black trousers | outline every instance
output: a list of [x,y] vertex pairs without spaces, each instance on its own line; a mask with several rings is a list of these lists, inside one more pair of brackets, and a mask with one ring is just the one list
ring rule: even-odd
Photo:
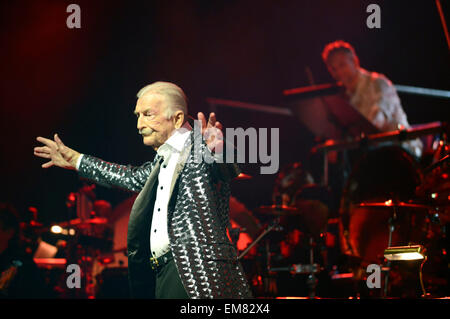
[[173,257],[168,261],[168,263],[156,269],[156,280],[155,295],[156,299],[190,299],[183,285],[181,280],[177,269]]
[[190,299],[184,288],[177,270],[174,259],[171,257],[167,264],[160,266],[156,270],[152,269],[150,262],[142,263],[134,263],[129,261],[129,279],[131,298],[144,299]]

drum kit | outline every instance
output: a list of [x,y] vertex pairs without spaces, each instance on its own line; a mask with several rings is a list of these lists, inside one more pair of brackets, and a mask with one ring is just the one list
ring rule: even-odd
[[[109,217],[111,213],[111,205],[103,200],[96,200],[94,190],[96,185],[84,185],[78,192],[69,194],[66,203],[69,217],[76,217],[50,226],[40,224],[32,229],[37,239],[38,245],[33,250],[33,258],[35,263],[43,272],[48,286],[53,288],[54,296],[58,298],[95,298],[99,289],[99,274],[95,272],[99,264],[107,264],[113,261],[107,258],[112,249],[113,238]],[[81,273],[82,289],[69,289],[66,282],[68,274],[67,270],[70,263],[80,266]]]
[[[360,150],[341,192],[337,217],[332,216],[330,201],[330,188],[326,184],[318,185],[309,182],[301,163],[290,164],[279,173],[274,190],[273,205],[260,206],[253,212],[264,225],[261,231],[246,248],[240,251],[239,257],[247,272],[255,295],[263,297],[284,295],[338,297],[343,295],[328,295],[332,291],[343,290],[340,281],[349,285],[349,296],[400,297],[417,297],[447,295],[449,275],[447,254],[450,200],[450,150],[447,141],[448,125],[440,123],[430,123],[413,129],[384,133],[379,133],[345,141],[329,141],[315,146],[313,151],[326,153],[332,150],[346,151],[352,149]],[[425,251],[427,263],[422,262],[416,276],[423,289],[406,291],[407,270],[398,271],[401,262],[389,262],[383,255],[388,248],[403,247],[415,247],[419,245]],[[431,163],[422,168],[421,163],[397,143],[431,134],[439,136],[431,153]],[[384,287],[376,292],[366,287],[367,267],[371,264],[380,265],[384,276]],[[256,246],[260,247],[258,253],[249,254]],[[248,267],[252,263],[260,266]],[[413,264],[410,260],[403,264]]]

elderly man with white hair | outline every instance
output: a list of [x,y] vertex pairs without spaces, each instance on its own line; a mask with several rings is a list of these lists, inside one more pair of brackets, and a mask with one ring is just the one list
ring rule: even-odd
[[[173,83],[156,82],[141,89],[137,94],[138,98],[134,112],[137,117],[137,128],[143,139],[143,143],[154,148],[157,153],[154,160],[137,167],[110,163],[89,155],[82,154],[64,145],[58,135],[54,134],[54,140],[38,137],[38,141],[45,145],[34,149],[34,155],[51,160],[41,166],[45,168],[53,166],[77,170],[79,175],[103,185],[110,185],[130,190],[138,193],[130,215],[127,240],[129,273],[129,279],[132,296],[137,298],[247,298],[252,296],[242,268],[237,259],[237,253],[226,232],[230,224],[228,215],[231,180],[239,174],[236,164],[217,161],[194,160],[194,149],[205,157],[223,152],[223,141],[218,138],[200,139],[200,144],[193,147],[195,131],[188,120],[187,100],[183,90]],[[211,112],[207,123],[203,113],[197,113],[202,135],[208,130],[215,130],[221,133],[222,126]]]

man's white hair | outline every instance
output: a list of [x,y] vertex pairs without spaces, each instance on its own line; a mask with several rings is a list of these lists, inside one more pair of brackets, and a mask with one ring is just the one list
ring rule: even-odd
[[139,90],[137,97],[139,98],[148,93],[155,93],[163,95],[166,99],[166,117],[169,119],[174,115],[176,111],[181,110],[187,117],[187,98],[185,94],[181,88],[175,84],[168,82],[159,81],[148,85]]

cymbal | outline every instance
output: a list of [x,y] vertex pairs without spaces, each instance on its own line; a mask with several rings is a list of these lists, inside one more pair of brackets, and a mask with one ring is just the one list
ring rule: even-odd
[[77,227],[84,227],[92,225],[103,225],[108,223],[108,222],[107,218],[101,217],[96,217],[94,218],[82,220],[79,218],[71,220],[67,222],[60,223],[59,226],[64,227],[72,226]]
[[295,206],[279,205],[261,206],[255,211],[261,215],[265,215],[275,217],[280,217],[280,224],[287,230],[297,229],[303,232],[313,235],[319,235],[327,224],[328,211],[328,207],[320,201],[314,200],[297,200]]
[[410,140],[424,136],[424,135],[433,134],[445,131],[447,129],[448,123],[432,122],[418,125],[413,128],[395,130],[394,131],[374,133],[359,137],[355,137],[351,139],[343,139],[339,140],[335,139],[329,139],[323,143],[320,144],[313,147],[312,152],[315,152],[319,150],[329,151],[336,150],[343,150],[359,148],[361,144],[374,145],[387,141],[401,141],[405,139]]
[[42,268],[61,268],[66,269],[66,266],[67,262],[66,258],[33,258],[33,260],[37,266],[37,267]]
[[258,213],[264,215],[284,216],[291,215],[297,215],[301,214],[301,212],[299,208],[285,205],[272,205],[268,206],[261,206],[255,210]]
[[431,207],[430,206],[422,204],[417,203],[399,202],[394,202],[391,200],[386,200],[388,201],[380,202],[364,202],[356,204],[355,205],[355,206],[360,207],[384,207],[388,208],[389,207],[402,207],[418,209],[428,209]]

